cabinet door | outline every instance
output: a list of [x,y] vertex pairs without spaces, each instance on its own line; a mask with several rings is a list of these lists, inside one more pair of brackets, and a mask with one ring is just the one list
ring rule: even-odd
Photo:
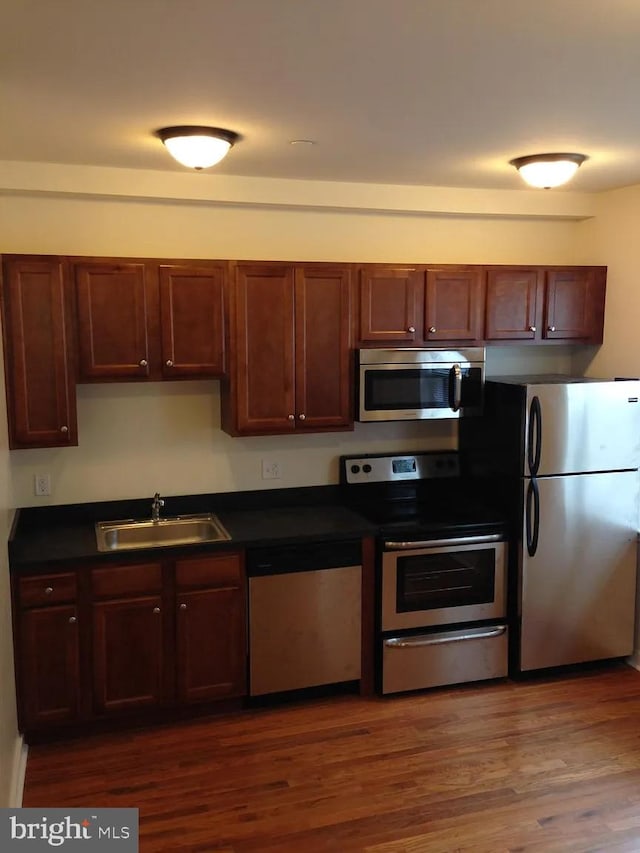
[[543,333],[544,338],[550,340],[579,340],[590,343],[601,343],[603,337],[606,268],[580,268],[582,269],[548,270],[546,274],[546,286],[545,319]]
[[64,605],[23,610],[19,618],[19,648],[17,664],[19,672],[20,700],[24,728],[40,727],[49,724],[73,720],[78,717],[80,705],[80,663],[77,615],[75,605]]
[[4,334],[6,387],[10,448],[20,448],[77,445],[77,427],[75,389],[73,385],[73,363],[68,348],[70,336],[68,302],[65,287],[65,262],[58,258],[37,259],[16,256],[4,259]]
[[73,266],[78,317],[79,375],[81,380],[120,379],[146,379],[150,371],[150,358],[147,334],[148,315],[145,265],[140,263],[75,262]]
[[244,611],[240,588],[230,588],[205,589],[179,593],[177,597],[177,659],[178,699],[183,702],[192,703],[228,697],[237,697],[246,694],[246,661]]
[[113,713],[159,704],[163,698],[164,647],[161,595],[96,602],[93,606],[93,636],[94,698],[95,708],[98,713]]
[[188,377],[217,377],[224,374],[225,366],[224,327],[224,290],[226,267],[198,267],[161,265],[159,272],[161,320],[162,373],[165,378]]
[[235,294],[234,328],[236,349],[234,370],[236,431],[240,434],[290,432],[295,428],[294,364],[294,272],[292,267],[277,265],[238,265]]
[[535,340],[539,335],[539,308],[542,302],[542,276],[540,270],[533,269],[512,269],[488,270],[487,275],[485,340]]
[[424,338],[428,341],[473,341],[481,338],[482,304],[482,281],[483,273],[481,269],[428,269],[426,282]]
[[418,313],[418,295],[422,287],[423,273],[412,268],[366,268],[360,269],[359,294],[359,303],[360,314],[359,335],[361,343],[386,344],[393,344],[397,342],[414,342],[421,337],[417,329]]
[[352,370],[350,352],[350,270],[306,267],[296,270],[295,295],[296,342],[295,351],[296,375],[296,429],[314,430],[343,428],[348,429],[354,424],[351,409]]

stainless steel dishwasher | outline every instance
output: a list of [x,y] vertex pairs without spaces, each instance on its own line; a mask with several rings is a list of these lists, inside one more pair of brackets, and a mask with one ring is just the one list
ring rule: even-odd
[[359,539],[250,549],[247,553],[247,572],[249,580],[249,647],[250,695],[254,696],[358,680],[361,673],[361,544]]

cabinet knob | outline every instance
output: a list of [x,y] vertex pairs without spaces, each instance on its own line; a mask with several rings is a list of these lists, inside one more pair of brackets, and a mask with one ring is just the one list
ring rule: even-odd
[[158,614],[162,611],[160,611],[160,607],[157,606],[153,608],[153,612],[154,614]]
[[149,362],[145,359],[141,359],[139,363],[140,366],[143,367],[147,367],[148,363]]
[[71,616],[68,621],[70,625],[71,624],[76,624],[77,620],[78,619],[74,616]]
[[290,414],[287,416],[289,421],[291,421],[295,420],[295,418],[294,414]]
[[549,332],[554,332],[556,331],[556,327],[554,326],[549,326],[548,329]]
[[182,603],[178,606],[181,611],[185,611],[187,609],[187,605],[186,603]]
[[431,333],[435,333],[437,330],[435,326],[431,326],[430,328],[429,326],[429,332]]
[[68,426],[64,425],[60,427],[60,432],[64,434],[68,433],[69,429],[68,430]]
[[299,416],[299,420],[303,421],[306,420],[306,415],[303,413],[302,412]]
[[531,325],[530,327],[529,325],[529,331],[534,332],[536,332],[536,327],[535,325]]
[[409,326],[407,330],[410,333],[415,333],[415,327],[411,326]]
[[167,359],[165,363],[167,367],[172,367],[174,363],[173,362],[171,359]]
[[49,586],[47,586],[44,591],[46,595],[51,595],[53,592],[53,587]]

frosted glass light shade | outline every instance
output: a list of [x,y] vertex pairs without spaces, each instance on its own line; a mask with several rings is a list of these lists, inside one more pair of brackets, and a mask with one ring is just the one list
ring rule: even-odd
[[512,159],[509,163],[517,168],[524,181],[530,185],[539,188],[552,188],[562,185],[571,179],[581,164],[587,159],[585,155],[572,153],[558,153],[552,154],[533,155]]
[[224,129],[195,126],[178,126],[157,130],[156,134],[163,142],[171,155],[181,164],[194,169],[199,170],[213,166],[222,160],[239,137],[236,133]]

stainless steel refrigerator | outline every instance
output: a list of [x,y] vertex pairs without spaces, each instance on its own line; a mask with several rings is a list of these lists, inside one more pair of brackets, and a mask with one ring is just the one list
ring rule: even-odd
[[636,591],[636,560],[640,494],[640,381],[605,381],[559,376],[531,376],[488,381],[485,388],[485,417],[461,426],[461,449],[468,449],[475,469],[492,480],[512,517],[510,575],[513,628],[512,671],[519,672],[625,656],[633,652]]

